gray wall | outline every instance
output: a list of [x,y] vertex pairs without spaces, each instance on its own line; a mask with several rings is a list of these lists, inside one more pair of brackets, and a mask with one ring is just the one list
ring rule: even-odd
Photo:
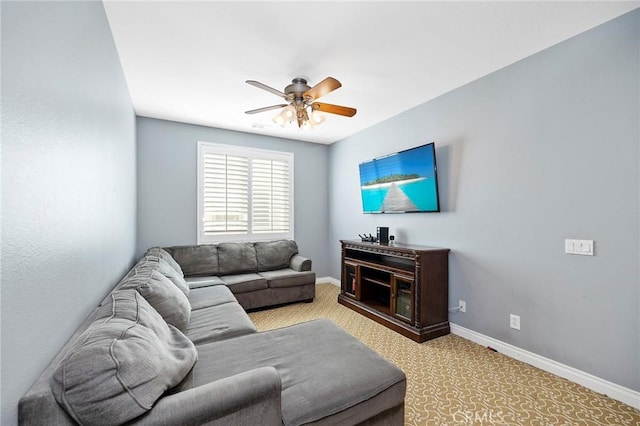
[[[449,315],[452,322],[640,392],[639,161],[639,89],[640,11],[637,10],[415,108],[330,146],[330,263],[332,276],[339,277],[339,239],[357,239],[357,232],[375,230],[375,226],[388,226],[401,242],[450,247],[450,306],[456,306],[458,298],[467,301],[467,312]],[[443,212],[430,214],[362,215],[359,196],[358,163],[375,157],[435,140]],[[565,238],[595,239],[596,257],[587,257],[563,254]],[[521,315],[521,332],[509,329],[509,313]]]
[[247,146],[256,148],[290,152],[294,152],[294,234],[301,254],[312,259],[317,276],[326,276],[329,272],[327,260],[328,223],[327,196],[328,146],[308,143],[168,121],[139,117],[137,123],[138,157],[138,219],[137,252],[140,256],[148,247],[197,243],[197,142],[202,141]]
[[135,117],[115,47],[101,2],[2,2],[2,182],[1,346],[2,426],[17,424],[17,402],[92,309],[133,263],[135,247]]

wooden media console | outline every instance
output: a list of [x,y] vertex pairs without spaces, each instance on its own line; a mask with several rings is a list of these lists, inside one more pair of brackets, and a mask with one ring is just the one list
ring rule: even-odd
[[398,244],[392,246],[365,242],[341,240],[342,256],[341,289],[338,302],[419,343],[448,334],[450,330],[448,319],[448,257],[449,249]]

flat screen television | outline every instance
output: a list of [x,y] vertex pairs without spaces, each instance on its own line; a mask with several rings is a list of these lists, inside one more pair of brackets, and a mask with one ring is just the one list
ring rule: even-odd
[[362,202],[364,213],[397,213],[420,212],[440,212],[435,151],[434,143],[427,144],[364,162],[359,165]]

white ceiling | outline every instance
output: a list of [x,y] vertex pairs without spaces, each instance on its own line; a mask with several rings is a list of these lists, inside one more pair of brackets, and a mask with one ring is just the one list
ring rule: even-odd
[[[279,1],[198,1],[127,1],[103,0],[137,115],[312,142],[330,144],[614,18],[639,6],[637,1],[506,2],[400,1]],[[268,92],[246,84],[244,80],[253,79],[282,91],[295,77],[305,77],[312,86],[328,76],[338,79],[344,86],[320,99],[324,102],[354,107],[359,111],[352,119],[327,113],[327,120],[313,130],[303,131],[296,127],[282,128],[271,121],[277,110],[248,116],[243,111],[282,103],[282,99]]]

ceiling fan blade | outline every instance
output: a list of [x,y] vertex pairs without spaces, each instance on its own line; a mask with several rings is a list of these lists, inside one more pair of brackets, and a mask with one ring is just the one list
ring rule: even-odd
[[328,113],[346,116],[348,117],[352,117],[356,114],[357,110],[355,108],[323,103],[315,102],[311,105],[314,111],[316,110]]
[[254,80],[246,80],[246,84],[247,83],[251,85],[262,89],[272,93],[283,98],[290,101],[290,97],[284,93],[278,90],[259,82]]
[[341,87],[341,83],[337,80],[331,77],[328,77],[310,89],[306,91],[303,95],[304,99],[309,98],[313,100],[317,99]]
[[244,112],[247,114],[254,114],[268,111],[281,108],[288,106],[288,104],[278,104],[280,105],[276,105],[255,109]]

